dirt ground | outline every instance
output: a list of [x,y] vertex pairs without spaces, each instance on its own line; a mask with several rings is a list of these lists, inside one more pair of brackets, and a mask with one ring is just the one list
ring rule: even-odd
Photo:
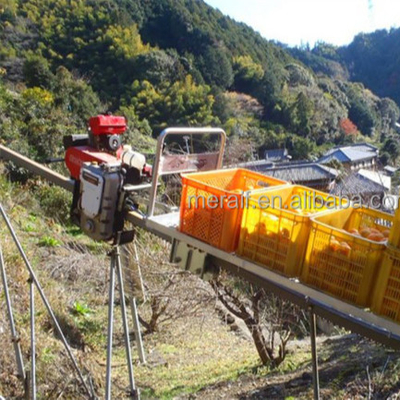
[[[352,334],[338,336],[318,338],[320,394],[322,399],[400,399],[399,362],[399,353]],[[195,394],[178,397],[179,400],[200,399],[208,400],[221,399],[260,400],[265,399],[313,399],[313,386],[311,364],[311,359],[297,365],[294,371],[283,372],[279,370],[270,372],[264,375],[257,373],[243,375],[233,382],[221,382],[203,389]],[[290,352],[292,356],[298,352],[309,351],[311,346],[308,339],[292,342],[290,348]]]

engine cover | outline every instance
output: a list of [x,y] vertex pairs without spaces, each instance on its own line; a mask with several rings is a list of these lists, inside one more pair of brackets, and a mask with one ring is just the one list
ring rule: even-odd
[[78,146],[76,147],[71,147],[67,149],[65,159],[66,165],[70,172],[71,177],[77,180],[80,180],[81,169],[84,164],[88,162],[92,162],[111,164],[118,162],[117,158],[110,154],[95,149],[89,146]]
[[111,164],[103,164],[100,166],[87,163],[83,164],[80,173],[80,187],[78,207],[80,214],[80,225],[82,230],[89,236],[95,240],[110,240],[113,236],[116,230],[116,218],[118,209],[119,198],[123,181],[123,177],[121,171],[121,162]]

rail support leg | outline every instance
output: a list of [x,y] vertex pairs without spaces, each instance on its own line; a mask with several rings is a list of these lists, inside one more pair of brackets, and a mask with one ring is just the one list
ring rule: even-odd
[[120,302],[124,335],[124,339],[126,352],[126,356],[129,375],[130,387],[130,398],[135,400],[139,399],[139,394],[135,386],[131,350],[129,334],[129,330],[125,302],[125,297],[124,284],[122,272],[121,263],[120,250],[118,244],[114,249],[113,256],[115,259],[115,264],[116,270],[119,286]]
[[28,281],[30,290],[30,317],[31,339],[31,369],[30,373],[31,383],[30,381],[31,387],[31,400],[36,400],[37,397],[36,392],[36,346],[35,323],[35,307],[34,288],[34,284],[31,276]]
[[11,332],[11,336],[17,363],[18,373],[20,379],[25,383],[26,376],[19,338],[16,329],[13,313],[11,298],[9,290],[2,249],[0,245],[0,267],[3,285],[4,292],[6,303],[7,311]]
[[[85,391],[89,398],[95,398],[94,394],[91,393],[79,368],[76,360],[69,345],[49,302],[46,297],[41,286],[29,261],[26,255],[6,214],[2,205],[0,203],[0,212],[5,222],[15,244],[21,256],[30,275],[30,278],[35,286],[52,320],[56,330],[72,363],[82,385]],[[13,331],[13,339],[15,337]],[[2,259],[0,265],[3,261]]]
[[176,252],[179,242],[175,238],[173,239],[172,240],[170,255],[169,260],[170,263],[174,263],[175,261]]
[[313,311],[312,307],[309,308],[310,328],[311,343],[312,363],[312,372],[313,382],[314,400],[320,400],[319,374],[318,369],[317,349],[316,342],[316,317]]
[[105,400],[111,400],[111,367],[112,355],[113,333],[114,305],[114,298],[115,276],[115,259],[114,254],[111,254],[110,271],[109,295],[108,300],[108,318],[107,341],[107,354],[106,377],[106,383]]
[[136,298],[134,297],[130,297],[129,301],[130,301],[131,310],[134,330],[135,336],[136,344],[138,351],[140,361],[142,364],[146,364],[146,360],[143,342],[142,338],[140,325],[138,313],[137,309]]

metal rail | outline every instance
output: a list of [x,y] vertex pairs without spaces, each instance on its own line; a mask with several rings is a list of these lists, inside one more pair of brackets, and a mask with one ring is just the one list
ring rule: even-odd
[[[400,349],[400,325],[381,317],[332,297],[298,282],[287,278],[232,254],[227,253],[182,233],[177,228],[179,213],[172,213],[146,218],[136,213],[128,213],[127,220],[169,241],[175,239],[189,244],[207,253],[212,262],[251,282],[255,283],[294,303],[305,309],[311,307],[314,313],[340,326],[396,349]],[[21,166],[68,190],[73,191],[74,181],[67,178],[5,147],[0,144],[0,158],[12,161]]]
[[177,240],[188,244],[208,254],[208,259],[210,263],[217,265],[250,282],[256,284],[305,309],[311,309],[313,313],[331,321],[336,324],[354,332],[400,351],[400,325],[370,312],[342,301],[303,284],[297,280],[288,278],[266,268],[232,254],[223,251],[180,232],[177,228],[179,217],[178,213],[166,214],[149,218],[145,218],[135,213],[129,213],[127,219],[134,224],[143,228],[168,241]]
[[40,176],[69,191],[70,192],[74,192],[74,180],[67,178],[64,176],[22,155],[17,152],[0,145],[0,158],[6,160],[11,161],[21,167],[25,168],[31,172]]

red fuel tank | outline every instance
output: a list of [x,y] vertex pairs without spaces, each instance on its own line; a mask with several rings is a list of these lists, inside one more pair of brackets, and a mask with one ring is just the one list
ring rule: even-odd
[[127,122],[124,116],[103,115],[98,115],[89,119],[89,125],[91,130],[94,135],[111,134],[121,134],[125,132],[127,127]]

